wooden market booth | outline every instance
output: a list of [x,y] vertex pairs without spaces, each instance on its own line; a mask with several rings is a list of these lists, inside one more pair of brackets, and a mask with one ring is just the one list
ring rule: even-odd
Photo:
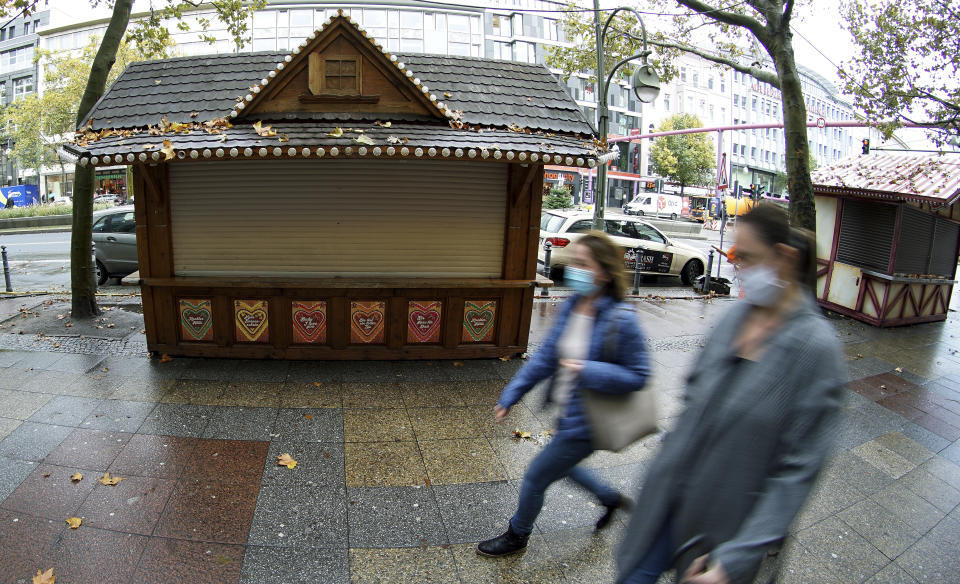
[[823,307],[874,325],[886,327],[945,320],[955,280],[960,245],[960,156],[946,155],[876,153],[848,159],[813,172],[817,220],[818,298]]
[[542,66],[464,57],[389,54],[348,17],[336,16],[289,54],[251,53],[170,59],[132,64],[97,104],[70,150],[82,165],[130,164],[133,168],[139,264],[148,350],[173,355],[300,359],[407,359],[492,357],[519,354],[526,350],[534,293],[544,163],[588,167],[597,164],[591,125],[560,83]]

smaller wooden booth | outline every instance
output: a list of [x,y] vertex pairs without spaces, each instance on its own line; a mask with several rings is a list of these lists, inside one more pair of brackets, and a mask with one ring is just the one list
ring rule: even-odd
[[465,57],[390,54],[346,16],[333,17],[291,52],[215,55],[131,64],[94,108],[69,149],[81,165],[130,164],[133,168],[139,264],[149,351],[177,355],[302,359],[412,359],[492,357],[519,354],[526,349],[534,295],[544,164],[595,167],[598,153],[589,122],[561,85],[543,66]]
[[945,320],[955,280],[960,244],[960,157],[945,155],[875,153],[845,160],[833,166],[815,170],[813,176],[817,223],[818,296],[821,306],[876,326],[886,327]]

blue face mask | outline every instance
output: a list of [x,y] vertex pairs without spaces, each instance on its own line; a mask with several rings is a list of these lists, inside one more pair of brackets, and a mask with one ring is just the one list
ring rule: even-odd
[[581,295],[588,296],[597,292],[602,287],[594,282],[595,277],[592,271],[567,266],[564,270],[564,284],[572,289],[577,293]]

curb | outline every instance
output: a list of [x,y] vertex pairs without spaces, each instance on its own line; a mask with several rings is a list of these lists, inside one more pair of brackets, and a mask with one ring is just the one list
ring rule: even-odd
[[72,232],[72,227],[51,227],[47,228],[42,227],[38,228],[12,228],[4,229],[0,228],[0,235],[32,234],[43,233],[57,233]]

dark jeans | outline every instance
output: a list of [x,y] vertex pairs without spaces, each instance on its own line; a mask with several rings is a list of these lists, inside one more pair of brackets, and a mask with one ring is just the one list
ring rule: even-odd
[[518,508],[510,523],[514,532],[524,535],[532,532],[534,523],[542,507],[546,489],[554,482],[564,477],[568,477],[594,494],[605,505],[613,505],[619,501],[620,495],[618,491],[604,484],[591,472],[575,465],[593,452],[593,448],[589,440],[566,437],[562,434],[557,434],[531,463],[525,473],[520,491]]
[[670,518],[668,518],[664,523],[655,539],[639,564],[627,577],[621,584],[656,584],[662,573],[671,567],[674,549]]

